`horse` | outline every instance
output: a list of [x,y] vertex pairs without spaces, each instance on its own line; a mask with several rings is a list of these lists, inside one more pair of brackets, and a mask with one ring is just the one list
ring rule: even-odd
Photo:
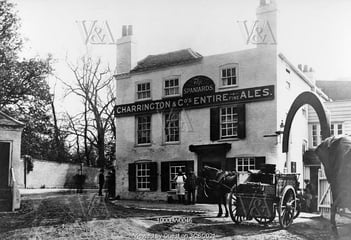
[[330,219],[332,227],[333,232],[337,235],[338,234],[336,225],[335,216],[338,208],[346,208],[351,209],[351,140],[351,136],[338,136],[336,137],[330,137],[326,139],[316,148],[315,152],[321,161],[324,167],[325,172],[327,179],[330,184],[333,202],[331,206],[331,212]]
[[218,212],[217,217],[221,217],[223,213],[221,205],[223,204],[225,209],[225,217],[229,216],[227,205],[227,195],[231,190],[233,186],[237,183],[237,173],[233,171],[232,172],[226,171],[212,167],[208,166],[204,166],[202,170],[202,180],[204,195],[208,197],[207,191],[210,191],[214,193],[216,197],[218,206]]

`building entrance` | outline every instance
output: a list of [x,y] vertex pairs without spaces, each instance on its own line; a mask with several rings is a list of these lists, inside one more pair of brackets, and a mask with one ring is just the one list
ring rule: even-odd
[[0,142],[0,211],[9,211],[11,208],[11,190],[9,187],[9,176],[10,156],[10,143],[8,142]]
[[9,173],[10,155],[10,143],[6,142],[0,142],[0,189],[6,188],[8,187],[9,179]]
[[[198,176],[201,177],[203,167],[207,165],[208,166],[213,167],[219,169],[225,169],[226,159],[226,154],[232,146],[227,143],[222,143],[224,144],[219,144],[197,145],[198,146],[192,145],[189,147],[190,151],[197,153],[198,159]],[[217,197],[209,190],[206,191],[208,198],[204,193],[204,189],[199,185],[197,196],[197,202],[202,203],[217,203]]]

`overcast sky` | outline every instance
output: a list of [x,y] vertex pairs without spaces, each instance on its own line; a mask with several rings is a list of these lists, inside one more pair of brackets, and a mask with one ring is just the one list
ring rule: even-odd
[[[115,67],[116,49],[115,45],[86,45],[84,33],[81,22],[85,20],[87,29],[91,26],[91,20],[106,21],[111,30],[112,36],[116,39],[121,36],[121,26],[130,24],[134,26],[134,31],[137,42],[137,51],[139,60],[150,54],[162,53],[185,48],[191,48],[204,56],[256,47],[246,44],[246,38],[240,30],[239,21],[253,21],[256,17],[256,9],[260,0],[122,0],[13,0],[17,5],[18,14],[22,21],[21,33],[26,39],[23,56],[27,57],[40,56],[44,57],[50,52],[57,61],[55,74],[66,79],[72,77],[65,64],[66,57],[72,62],[87,51],[93,56],[100,57],[109,62],[111,66]],[[299,63],[307,64],[314,68],[318,79],[329,80],[351,77],[351,0],[277,0],[279,12],[279,29],[277,41],[283,53],[295,66]]]

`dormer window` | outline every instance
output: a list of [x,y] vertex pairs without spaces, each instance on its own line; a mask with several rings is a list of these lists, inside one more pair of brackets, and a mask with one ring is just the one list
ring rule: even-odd
[[137,89],[136,94],[137,100],[142,100],[151,99],[151,86],[150,82],[145,82],[141,83],[138,83],[137,85]]
[[237,86],[238,84],[238,68],[237,64],[227,64],[229,65],[225,65],[220,68],[220,75],[221,83],[220,83],[222,87],[228,87]]

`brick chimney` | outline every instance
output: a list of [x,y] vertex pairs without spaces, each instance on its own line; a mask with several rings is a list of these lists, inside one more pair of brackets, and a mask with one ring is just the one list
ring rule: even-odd
[[126,25],[122,26],[122,37],[117,40],[117,61],[116,59],[117,64],[116,68],[117,74],[126,73],[127,73],[136,66],[137,62],[136,45],[135,39],[133,37],[133,26],[131,25]]
[[276,2],[275,0],[260,0],[260,4],[256,10],[257,24],[258,28],[254,29],[256,36],[258,41],[258,43],[260,39],[261,41],[262,42],[257,44],[258,47],[276,47],[277,43],[277,24],[278,12]]
[[315,76],[315,70],[311,67],[305,64],[306,65],[298,64],[298,68],[311,82],[312,83],[315,85],[316,81]]

